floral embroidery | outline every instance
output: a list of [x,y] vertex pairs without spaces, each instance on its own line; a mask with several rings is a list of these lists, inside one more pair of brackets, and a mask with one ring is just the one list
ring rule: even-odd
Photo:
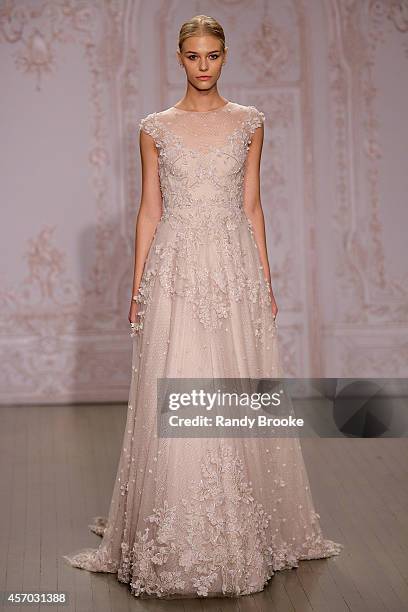
[[139,128],[144,130],[148,134],[154,138],[157,147],[161,146],[160,133],[160,127],[157,121],[158,113],[152,113],[143,118],[142,118],[139,124]]
[[[275,324],[271,311],[270,287],[264,276],[256,247],[252,225],[243,210],[243,187],[246,155],[252,134],[265,120],[264,114],[252,106],[248,106],[239,121],[235,117],[227,127],[222,144],[211,144],[194,148],[187,146],[189,137],[194,144],[194,126],[181,126],[166,119],[166,113],[152,113],[140,121],[140,128],[153,137],[159,152],[159,174],[163,200],[163,212],[152,243],[136,300],[144,305],[137,328],[142,329],[144,315],[155,296],[155,281],[159,282],[162,290],[169,297],[179,296],[191,303],[192,315],[208,330],[217,331],[231,315],[231,308],[234,303],[247,299],[256,346],[263,343],[266,333],[275,335]],[[219,117],[216,124],[208,123],[207,130],[220,129]],[[250,244],[242,245],[244,231],[250,236]],[[248,250],[253,253],[253,261],[248,261]]]
[[[254,343],[272,351],[278,345],[269,341],[276,333],[271,307],[270,287],[264,277],[251,222],[244,213],[243,198],[245,164],[253,133],[264,122],[264,115],[255,108],[231,104],[219,113],[199,114],[168,110],[142,118],[141,127],[154,139],[158,152],[158,167],[163,204],[163,213],[152,240],[137,296],[141,344],[133,344],[132,377],[124,442],[108,518],[95,517],[89,528],[103,538],[99,548],[82,550],[64,557],[71,565],[92,571],[116,573],[119,581],[129,584],[133,595],[145,597],[197,597],[242,595],[260,591],[275,571],[298,566],[299,560],[328,557],[339,553],[343,545],[323,538],[302,466],[300,446],[287,441],[280,445],[271,442],[261,457],[261,441],[245,444],[245,455],[241,458],[237,445],[223,441],[183,448],[168,457],[164,454],[172,449],[152,438],[154,429],[157,377],[165,371],[169,345],[168,323],[179,323],[189,308],[197,324],[186,329],[215,334],[209,340],[222,354],[223,342],[219,329],[238,330],[237,347],[253,337]],[[256,350],[250,342],[244,348],[242,359],[248,363],[248,371],[277,370],[279,365],[277,355]],[[190,480],[176,493],[182,473],[168,471],[182,469],[184,458],[190,467]],[[222,368],[233,374],[240,368],[225,353]],[[177,361],[189,357],[190,345],[176,356],[177,371],[183,372]],[[167,306],[174,310],[166,319]],[[201,352],[195,363],[201,364]]]
[[[185,593],[200,597],[207,597],[210,591],[214,594],[217,584],[221,594],[230,596],[247,594],[258,591],[272,576],[276,571],[297,566],[300,559],[322,558],[338,554],[343,546],[323,538],[318,521],[320,517],[314,510],[309,511],[308,532],[300,542],[281,541],[279,534],[270,529],[271,516],[255,498],[251,484],[244,480],[242,462],[237,451],[227,445],[207,449],[201,465],[201,480],[190,484],[179,504],[172,506],[165,499],[161,507],[153,508],[153,513],[145,518],[147,525],[143,531],[137,531],[132,546],[126,540],[121,543],[122,556],[119,564],[109,561],[108,568],[116,567],[119,580],[130,584],[132,594],[136,596],[143,594],[160,597]],[[275,484],[280,488],[286,483],[280,478]],[[95,520],[100,527],[104,520],[97,516]],[[101,561],[93,556],[94,567]],[[106,555],[101,558],[107,564]]]

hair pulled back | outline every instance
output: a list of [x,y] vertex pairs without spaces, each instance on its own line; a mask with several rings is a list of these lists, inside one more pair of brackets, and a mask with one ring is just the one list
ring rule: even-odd
[[180,53],[186,39],[192,36],[207,35],[211,35],[219,39],[221,43],[221,51],[225,52],[225,35],[222,26],[212,17],[204,15],[196,15],[189,20],[183,23],[180,29],[178,45]]

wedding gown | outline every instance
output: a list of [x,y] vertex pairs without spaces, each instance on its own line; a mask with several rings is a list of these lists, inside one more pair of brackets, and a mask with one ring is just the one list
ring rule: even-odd
[[337,556],[344,545],[324,538],[313,503],[299,438],[213,437],[178,438],[160,437],[156,433],[157,378],[282,377],[276,325],[272,315],[269,289],[265,280],[251,223],[244,213],[243,202],[246,157],[254,131],[264,122],[265,115],[254,107],[230,102],[217,109],[203,112],[187,111],[173,107],[144,117],[139,126],[154,139],[158,152],[158,169],[164,210],[150,247],[138,293],[140,329],[133,337],[132,375],[123,443],[108,517],[95,517],[90,529],[103,537],[98,549],[85,548],[64,557],[71,565],[95,572],[117,573],[118,580],[129,584],[133,596],[170,598],[244,595],[262,590],[275,571],[298,566],[299,560]]

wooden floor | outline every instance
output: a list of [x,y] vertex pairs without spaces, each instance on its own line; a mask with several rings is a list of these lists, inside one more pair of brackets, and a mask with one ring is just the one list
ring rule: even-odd
[[299,568],[275,573],[263,592],[235,599],[145,601],[132,596],[127,585],[118,582],[114,574],[92,573],[67,566],[61,555],[87,546],[96,547],[101,540],[87,528],[90,517],[107,514],[125,425],[126,406],[120,405],[85,406],[25,407],[0,407],[0,591],[66,591],[70,601],[66,606],[6,605],[5,610],[53,610],[87,612],[162,611],[187,612],[234,612],[387,611],[401,612],[408,609],[408,439],[369,440],[331,439],[305,439],[301,440],[316,508],[326,537],[342,543],[346,546],[340,555],[329,559],[300,562]]

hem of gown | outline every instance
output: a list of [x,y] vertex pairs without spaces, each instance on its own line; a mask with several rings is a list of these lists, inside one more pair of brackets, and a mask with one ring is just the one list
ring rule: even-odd
[[[102,553],[101,557],[99,548],[89,548],[83,549],[72,555],[63,555],[62,558],[75,568],[82,569],[93,572],[110,573],[116,574],[119,582],[129,585],[131,594],[140,599],[185,599],[200,598],[204,599],[220,597],[239,597],[263,591],[276,572],[299,567],[299,561],[323,559],[337,556],[345,546],[330,539],[323,539],[318,545],[318,549],[312,550],[313,544],[308,543],[309,551],[304,553],[292,553],[286,548],[282,555],[279,551],[274,553],[278,558],[275,563],[267,563],[268,569],[265,573],[265,577],[256,585],[251,585],[237,592],[209,591],[203,594],[198,591],[184,592],[160,592],[156,590],[151,592],[146,591],[143,587],[134,583],[137,578],[132,577],[128,580],[122,579],[119,575],[120,569],[119,562],[113,561]],[[95,517],[93,523],[88,526],[96,534],[102,536],[106,525],[106,519],[102,517]]]
[[[131,594],[140,599],[159,599],[161,600],[195,598],[203,599],[218,598],[239,598],[244,596],[262,592],[277,572],[298,568],[300,561],[314,560],[332,557],[338,555],[345,546],[328,539],[323,541],[331,550],[320,554],[316,553],[317,556],[302,556],[298,557],[292,562],[288,562],[287,565],[277,567],[268,573],[262,585],[250,587],[237,593],[232,592],[214,591],[209,591],[207,595],[200,594],[196,591],[190,593],[170,594],[160,595],[156,593],[149,594],[145,592],[138,594],[133,593]],[[130,583],[118,579],[121,582]]]

